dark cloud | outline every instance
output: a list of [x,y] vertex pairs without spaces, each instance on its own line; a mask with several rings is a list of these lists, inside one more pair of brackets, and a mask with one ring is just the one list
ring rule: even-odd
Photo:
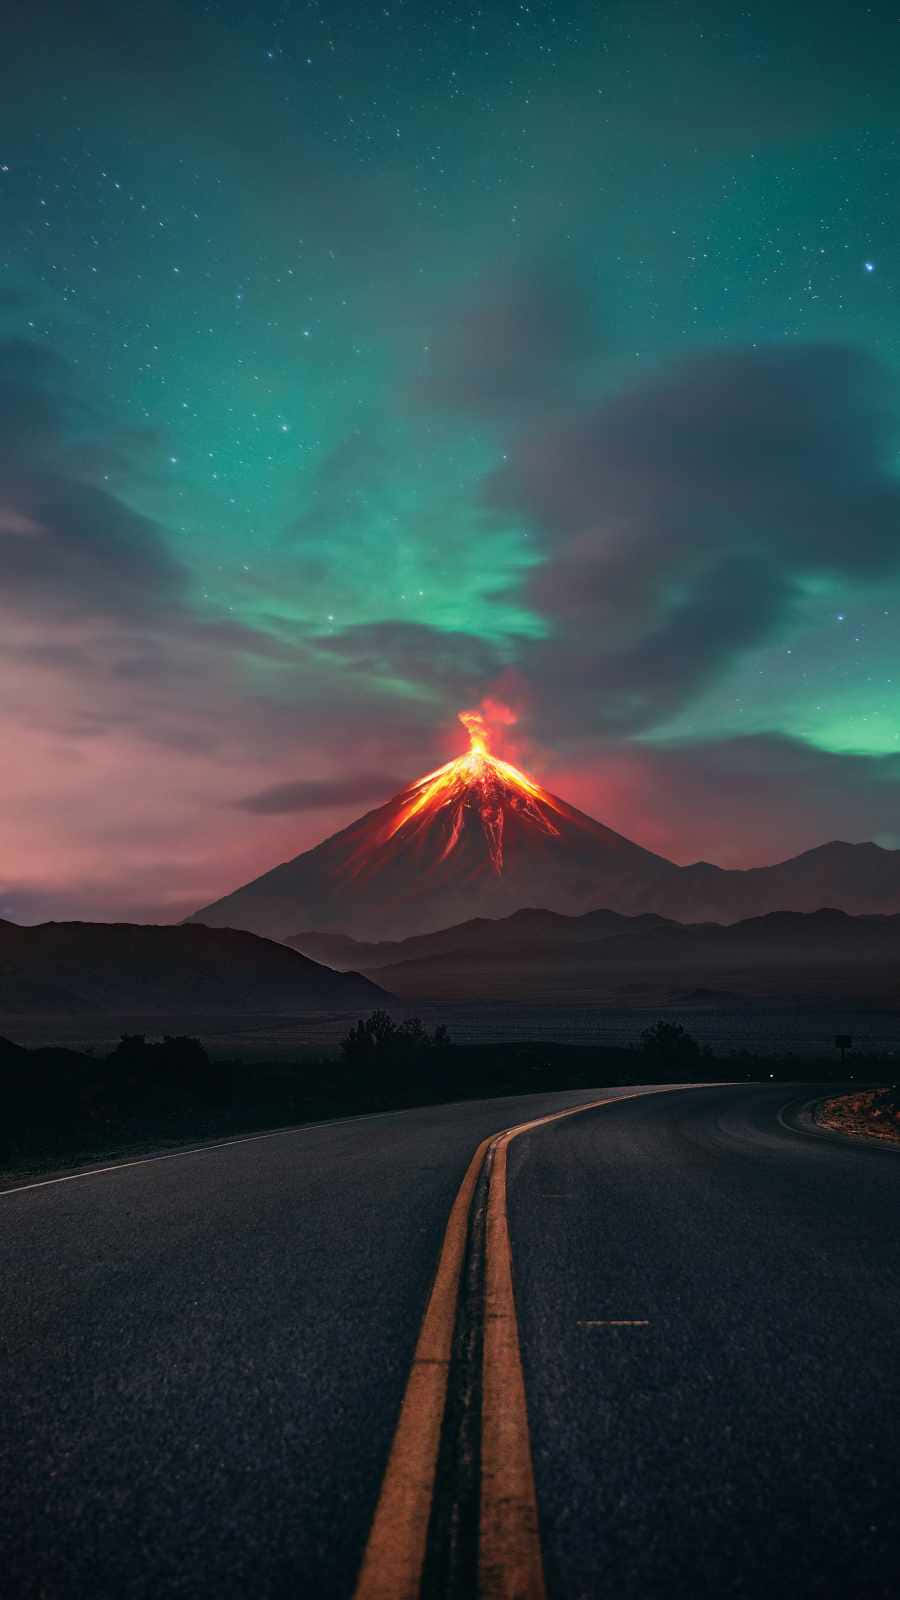
[[301,640],[286,640],[227,616],[194,612],[188,575],[156,521],[139,514],[100,480],[99,466],[118,461],[124,482],[141,484],[149,446],[144,432],[113,426],[82,401],[71,368],[51,350],[22,339],[0,344],[0,663],[27,725],[83,743],[131,731],[161,749],[209,754],[230,738],[249,738],[268,750],[285,728],[295,735],[297,722],[289,706],[256,704],[246,681],[248,664],[289,674],[309,672],[316,664]]
[[267,815],[303,812],[331,807],[364,806],[372,802],[385,801],[404,787],[403,780],[391,778],[376,772],[358,772],[341,777],[301,780],[273,785],[235,802],[236,808],[248,812]]
[[576,274],[563,261],[546,259],[491,280],[464,305],[453,312],[431,333],[427,368],[414,387],[414,401],[424,409],[450,413],[461,412],[507,419],[550,408],[571,397],[572,386],[592,349],[597,335],[588,299]]
[[782,860],[833,840],[856,842],[872,840],[886,848],[900,849],[900,754],[866,755],[830,752],[785,735],[772,733],[729,738],[701,737],[670,742],[588,738],[573,743],[556,765],[536,772],[549,788],[622,834],[682,864],[702,859],[726,867],[746,868]]
[[655,812],[654,845],[684,861],[701,857],[720,864],[748,866],[782,859],[835,838],[855,842],[873,839],[889,848],[900,848],[900,755],[871,756],[829,752],[785,736],[772,734],[740,738],[632,746],[629,758],[634,764],[633,798],[623,806],[627,826],[628,807],[650,806]]
[[451,632],[423,624],[390,621],[350,627],[317,642],[318,646],[338,658],[365,682],[373,678],[395,679],[433,689],[449,702],[461,696],[467,701],[501,670],[504,663],[500,651],[488,641],[464,632]]
[[815,577],[872,580],[900,566],[900,489],[891,467],[896,424],[887,382],[877,364],[850,349],[819,347],[733,351],[696,358],[566,420],[529,430],[485,488],[489,505],[539,528],[546,559],[526,583],[526,598],[556,626],[553,642],[533,647],[531,676],[554,728],[587,726],[627,734],[650,727],[715,678],[741,651],[760,643],[791,612],[802,580]]
[[62,481],[54,484],[28,485],[27,514],[34,525],[33,533],[0,533],[0,556],[4,577],[4,598],[54,618],[111,614],[132,619],[143,618],[179,601],[186,579],[182,568],[166,549],[156,527],[110,495],[88,485]]
[[186,583],[184,569],[169,553],[157,526],[84,475],[83,451],[67,443],[67,426],[72,413],[68,367],[54,352],[22,339],[0,344],[0,561],[3,573],[3,601],[21,614],[27,611],[52,620],[103,615],[135,620],[178,603]]

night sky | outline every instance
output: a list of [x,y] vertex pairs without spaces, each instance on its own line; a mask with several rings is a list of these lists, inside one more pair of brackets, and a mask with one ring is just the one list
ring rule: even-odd
[[900,255],[899,12],[888,5],[399,3],[40,5],[7,16],[0,86],[0,916],[175,918],[314,843],[466,744],[454,714],[485,699],[512,708],[495,746],[593,816],[675,859],[750,866],[838,837],[900,846],[900,484],[897,479]]

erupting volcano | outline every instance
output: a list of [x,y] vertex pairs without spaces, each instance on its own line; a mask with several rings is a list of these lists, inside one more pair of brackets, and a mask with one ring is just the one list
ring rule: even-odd
[[507,815],[511,812],[548,834],[558,837],[559,828],[552,819],[552,811],[562,815],[565,807],[527,775],[488,751],[488,729],[481,711],[461,711],[458,717],[470,736],[469,751],[416,781],[408,792],[408,798],[391,822],[381,844],[407,830],[409,838],[437,826],[445,839],[438,860],[443,862],[456,848],[470,815],[479,819],[492,868],[499,875],[503,870],[504,827]]
[[458,715],[469,736],[469,750],[416,780],[389,801],[340,832],[197,913],[189,920],[244,929],[278,939],[293,939],[307,931],[346,934],[357,940],[380,941],[425,933],[479,917],[504,917],[529,906],[572,915],[603,908],[629,914],[652,912],[683,921],[732,921],[774,910],[813,911],[826,904],[855,912],[900,911],[900,853],[868,845],[828,845],[776,866],[729,872],[701,862],[683,868],[627,840],[542,787],[534,778],[492,753],[486,719],[481,711],[464,711]]
[[342,931],[361,938],[403,936],[479,915],[502,916],[530,903],[572,912],[624,897],[630,901],[639,882],[678,869],[606,828],[542,787],[535,779],[492,752],[485,714],[478,710],[458,713],[470,739],[467,751],[414,781],[387,803],[313,849],[196,914],[194,920],[241,927],[283,939],[308,928]]

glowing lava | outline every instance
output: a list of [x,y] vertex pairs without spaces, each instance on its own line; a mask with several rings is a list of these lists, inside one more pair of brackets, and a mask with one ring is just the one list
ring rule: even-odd
[[461,711],[458,717],[469,733],[470,747],[466,753],[416,781],[405,794],[380,840],[382,844],[405,830],[417,830],[437,821],[445,837],[438,859],[443,862],[456,848],[467,820],[473,813],[480,821],[494,873],[503,871],[503,839],[505,818],[511,810],[547,834],[556,835],[560,832],[546,813],[560,811],[554,797],[517,768],[488,752],[488,731],[481,711]]

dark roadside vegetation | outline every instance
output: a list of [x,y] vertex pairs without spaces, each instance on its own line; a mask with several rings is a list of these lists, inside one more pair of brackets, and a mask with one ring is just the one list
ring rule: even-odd
[[338,1056],[265,1064],[210,1059],[200,1040],[184,1036],[152,1041],[141,1035],[126,1035],[106,1058],[57,1048],[26,1049],[0,1038],[0,1168],[9,1174],[46,1171],[125,1154],[312,1121],[467,1099],[650,1082],[737,1080],[882,1084],[896,1097],[897,1058],[827,1053],[820,1059],[733,1053],[717,1056],[702,1047],[681,1027],[663,1021],[645,1031],[637,1048],[609,1048],[542,1043],[455,1045],[442,1027],[430,1032],[415,1020],[398,1023],[379,1010],[349,1030]]

